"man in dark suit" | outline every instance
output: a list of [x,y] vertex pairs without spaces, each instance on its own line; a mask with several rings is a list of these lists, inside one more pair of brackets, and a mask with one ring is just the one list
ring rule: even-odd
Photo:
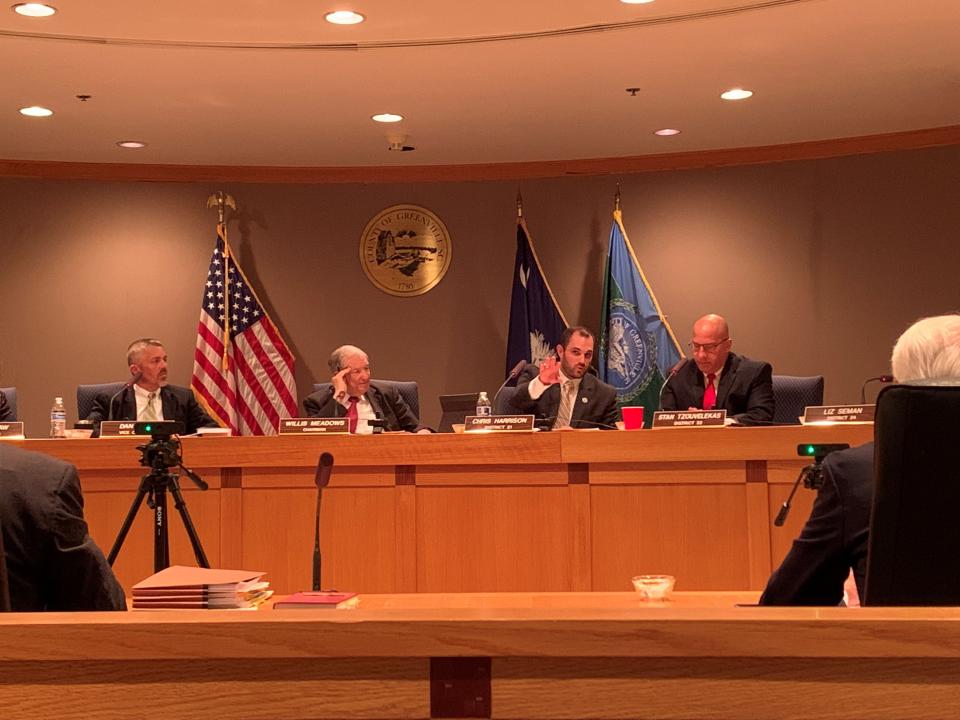
[[663,390],[661,410],[726,409],[728,421],[743,425],[771,423],[774,413],[774,400],[772,386],[772,368],[770,363],[753,361],[730,352],[732,341],[726,320],[719,315],[709,314],[696,321],[690,346],[694,362],[688,361],[669,378]]
[[[859,596],[864,592],[870,516],[873,492],[874,443],[829,454],[823,464],[823,485],[818,491],[810,517],[779,568],[772,575],[760,600],[761,605],[838,605],[843,598],[844,582],[852,569]],[[898,339],[892,354],[892,370],[897,382],[912,384],[960,384],[960,314],[926,318],[916,322]]]
[[95,428],[99,429],[99,423],[104,420],[148,421],[152,420],[181,421],[184,425],[184,434],[193,434],[200,427],[217,426],[216,422],[211,419],[197,401],[191,389],[167,384],[167,355],[161,341],[145,338],[134,341],[128,348],[127,360],[132,378],[129,384],[118,395],[101,394],[95,400],[93,408],[87,419],[93,421]]
[[83,501],[77,472],[73,466],[43,454],[26,451],[0,443],[0,524],[2,528],[11,610],[19,611],[125,610],[125,595],[101,551],[89,535],[83,512]]
[[395,388],[372,381],[368,356],[362,349],[351,345],[344,345],[334,350],[328,362],[332,375],[330,387],[309,395],[304,401],[305,414],[310,417],[349,417],[351,433],[370,434],[374,428],[367,422],[378,418],[384,422],[383,429],[387,431],[430,432],[429,428],[424,427]]
[[593,357],[595,340],[593,334],[586,327],[578,326],[565,329],[556,348],[556,358],[552,355],[546,358],[537,366],[528,366],[520,376],[512,403],[520,412],[531,412],[542,418],[548,418],[552,424],[552,429],[585,428],[615,429],[618,416],[615,389],[587,372]]

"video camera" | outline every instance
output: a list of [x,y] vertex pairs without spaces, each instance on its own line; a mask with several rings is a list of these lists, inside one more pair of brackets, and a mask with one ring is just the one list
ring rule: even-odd
[[182,465],[182,458],[180,454],[180,441],[173,437],[180,434],[184,431],[184,424],[179,421],[145,421],[135,423],[134,433],[138,435],[151,435],[151,442],[136,447],[142,454],[139,464],[157,470],[166,470],[171,467],[176,467]]
[[803,443],[797,445],[797,454],[802,457],[814,457],[814,463],[804,468],[801,474],[805,488],[818,490],[823,486],[822,464],[826,457],[831,453],[849,448],[849,444],[842,443],[808,444]]

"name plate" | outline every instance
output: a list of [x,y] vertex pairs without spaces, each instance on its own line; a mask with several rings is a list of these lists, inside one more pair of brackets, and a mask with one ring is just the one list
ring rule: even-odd
[[464,431],[469,432],[510,431],[532,432],[534,428],[534,415],[504,415],[474,416],[466,416],[464,422],[465,426]]
[[140,435],[149,436],[149,433],[136,433],[137,422],[133,421],[102,421],[100,424],[100,437],[117,437],[136,436]]
[[24,439],[24,424],[21,420],[14,422],[10,422],[0,423],[0,438],[15,439]]
[[812,406],[806,407],[802,424],[829,423],[844,423],[873,422],[875,414],[875,404],[858,404],[854,405]]
[[669,411],[658,411],[654,413],[653,428],[694,427],[724,427],[727,411],[723,410]]
[[281,419],[278,428],[278,434],[283,435],[312,434],[349,434],[349,418],[293,418]]

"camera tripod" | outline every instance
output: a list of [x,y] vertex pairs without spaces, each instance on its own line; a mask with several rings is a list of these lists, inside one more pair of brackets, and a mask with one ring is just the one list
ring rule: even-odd
[[151,468],[150,472],[142,478],[137,492],[107,559],[112,567],[144,498],[147,498],[147,506],[153,510],[154,562],[154,573],[169,567],[169,553],[167,491],[172,496],[175,508],[179,512],[199,566],[205,568],[210,566],[192,521],[179,485],[179,476],[169,471],[171,467],[178,467],[202,490],[208,490],[208,484],[182,464],[179,448],[181,443],[167,435],[153,435],[150,443],[137,447],[142,453],[140,463]]

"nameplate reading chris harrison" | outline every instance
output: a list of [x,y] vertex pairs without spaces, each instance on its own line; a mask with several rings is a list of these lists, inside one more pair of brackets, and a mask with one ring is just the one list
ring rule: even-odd
[[100,424],[100,438],[115,437],[121,437],[141,435],[149,436],[149,433],[136,433],[137,421],[102,421]]
[[21,420],[14,422],[10,422],[0,423],[0,438],[11,439],[24,439],[24,424]]
[[726,409],[722,410],[659,411],[654,413],[653,428],[696,427],[724,427],[726,418]]
[[278,434],[283,435],[326,434],[349,434],[349,418],[293,418],[281,419],[278,428]]
[[803,419],[803,424],[861,423],[874,422],[875,404],[858,404],[856,405],[812,406],[806,407]]
[[465,425],[465,432],[516,431],[521,432],[531,432],[534,428],[534,415],[494,415],[492,416],[466,416],[464,421]]

